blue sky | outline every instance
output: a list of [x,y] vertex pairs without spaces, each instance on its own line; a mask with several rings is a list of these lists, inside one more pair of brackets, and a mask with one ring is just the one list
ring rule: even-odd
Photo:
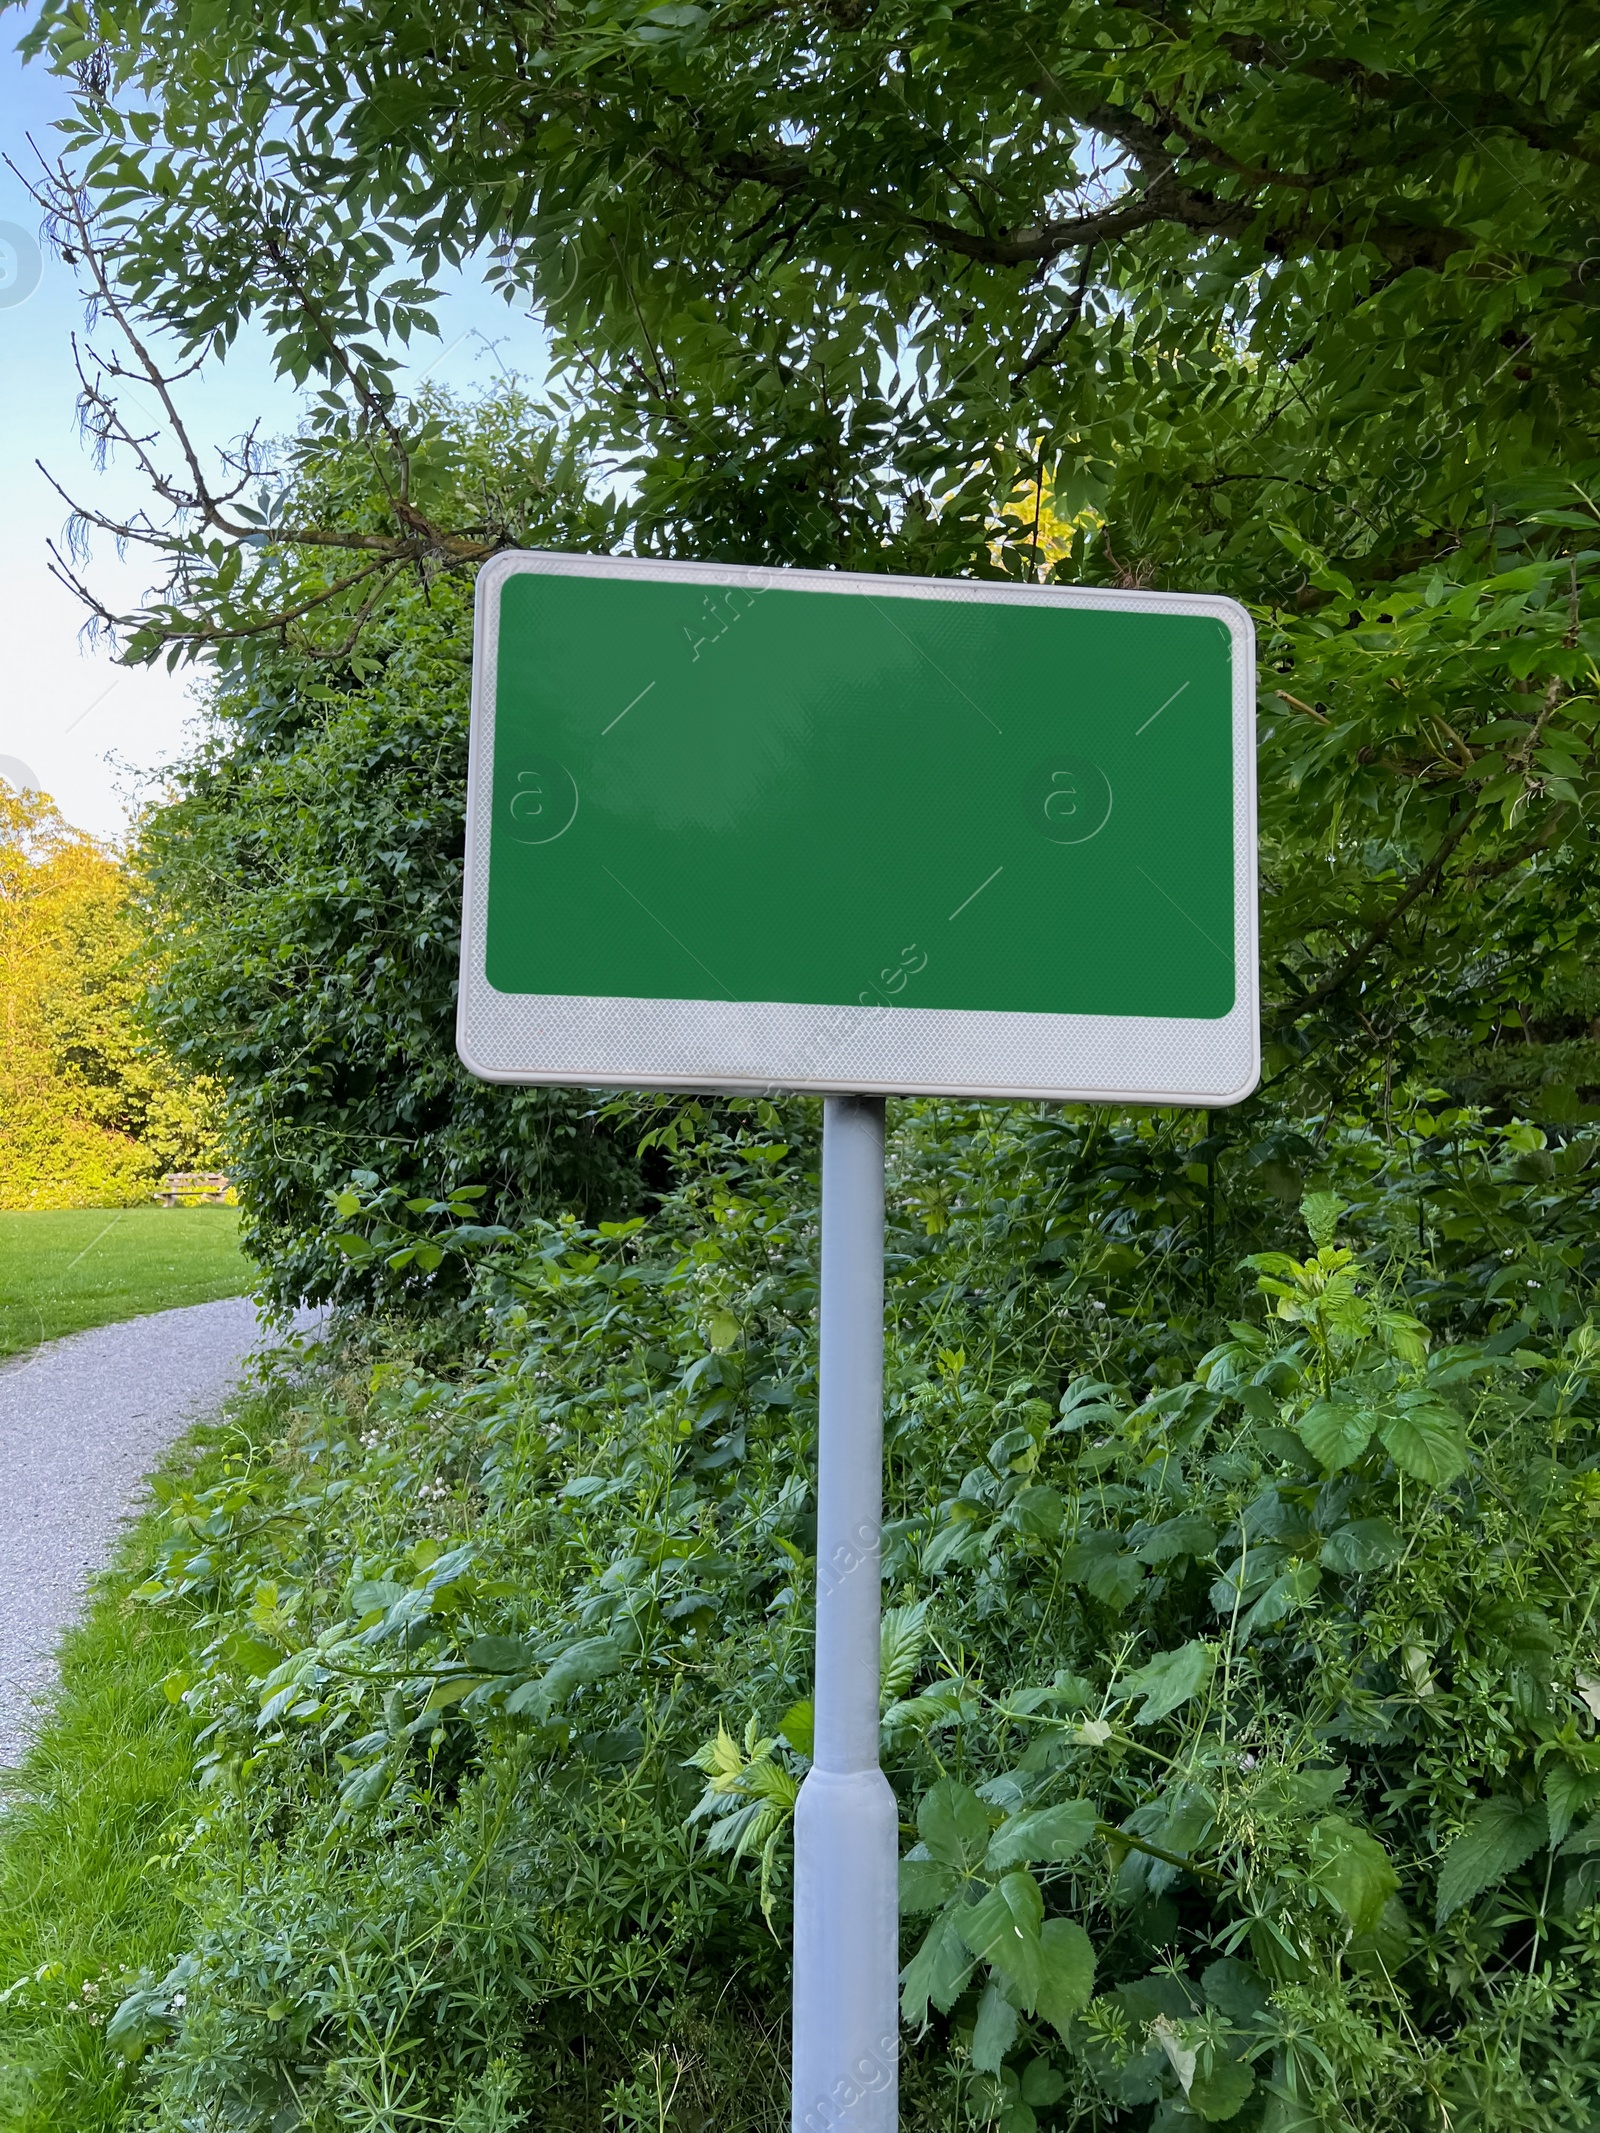
[[[114,515],[146,501],[137,471],[115,465],[98,475],[76,434],[71,335],[83,330],[83,303],[70,269],[45,253],[37,286],[24,303],[0,304],[0,639],[0,757],[24,762],[73,823],[106,837],[119,835],[139,794],[158,787],[160,767],[181,755],[196,715],[194,674],[118,668],[109,650],[82,642],[83,608],[50,575],[46,543],[61,536],[67,509],[34,462],[41,459],[71,495]],[[415,343],[413,368],[463,391],[481,387],[504,365],[537,383],[543,368],[543,340],[535,323],[511,310],[470,271],[445,283],[438,340]],[[265,434],[283,434],[297,424],[298,396],[274,371],[264,342],[244,335],[226,360],[185,389],[184,409],[196,437],[212,448],[239,436],[259,419]],[[34,162],[28,136],[49,155],[52,122],[70,108],[66,87],[37,64],[24,67],[11,47],[21,28],[16,13],[0,25],[0,149],[25,170]],[[110,540],[100,540],[87,576],[110,605],[132,604],[145,588],[137,557],[119,565]],[[39,212],[16,175],[0,167],[0,221],[37,237]],[[0,228],[0,283],[4,283],[4,231]]]

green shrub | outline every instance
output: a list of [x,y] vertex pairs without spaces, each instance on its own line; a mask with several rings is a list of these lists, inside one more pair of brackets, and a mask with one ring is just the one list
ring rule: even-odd
[[[481,1182],[508,1219],[570,1206],[591,1216],[626,1211],[638,1191],[633,1168],[579,1092],[485,1087],[460,1067],[454,1045],[471,651],[472,587],[451,577],[409,578],[390,593],[359,651],[337,658],[289,648],[214,680],[205,739],[143,823],[136,860],[158,975],[147,1010],[167,1049],[225,1091],[227,1167],[240,1189],[245,1238],[276,1301],[372,1298],[366,1274],[327,1248],[324,1193],[363,1165],[407,1189]],[[502,515],[532,545],[596,546],[606,528],[550,418],[513,388],[468,409],[432,393],[414,411],[428,430],[430,479]],[[349,453],[314,423],[291,451],[277,507],[314,516],[334,498],[359,523],[370,500],[350,493]],[[397,1303],[404,1285],[388,1283],[382,1300]]]
[[[885,1755],[906,1824],[906,2123],[1034,2125],[1580,2129],[1597,2111],[1600,1655],[1592,1623],[1600,1531],[1587,1275],[1566,1239],[1591,1152],[1430,1116],[1390,1143],[1334,1128],[1300,1242],[1224,1278],[1131,1181],[1183,1155],[1181,1119],[1106,1120],[912,1105],[892,1141]],[[787,1813],[807,1748],[816,1224],[807,1114],[791,1147],[756,1128],[679,1148],[685,1179],[651,1224],[538,1224],[486,1265],[494,1349],[455,1383],[383,1354],[289,1395],[273,1457],[171,1502],[171,1537],[146,1602],[205,1610],[183,1686],[211,1808],[190,1855],[199,1890],[188,1953],[123,2003],[114,2035],[142,2063],[142,2126],[780,2127],[783,2109]],[[1476,1264],[1415,1218],[1416,1166],[1443,1151],[1499,1249]],[[1211,1279],[1235,1323],[1218,1345],[1173,1300]],[[1116,1153],[1128,1219],[1115,1237],[1092,1186]]]

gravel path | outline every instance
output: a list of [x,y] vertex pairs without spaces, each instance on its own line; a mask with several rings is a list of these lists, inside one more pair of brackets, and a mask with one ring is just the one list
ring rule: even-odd
[[59,1339],[0,1364],[0,1487],[4,1490],[5,1544],[0,1549],[0,1770],[14,1765],[26,1744],[35,1702],[54,1684],[56,1640],[81,1609],[88,1576],[105,1562],[144,1477],[188,1426],[218,1406],[237,1378],[243,1361],[265,1338],[249,1299],[233,1299],[161,1312]]

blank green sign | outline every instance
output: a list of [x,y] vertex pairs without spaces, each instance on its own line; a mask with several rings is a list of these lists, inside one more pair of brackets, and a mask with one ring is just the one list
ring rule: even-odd
[[1233,637],[1217,616],[891,594],[530,572],[508,576],[499,593],[485,975],[500,993],[900,1006],[1129,1016],[1221,1018],[1235,1002]]

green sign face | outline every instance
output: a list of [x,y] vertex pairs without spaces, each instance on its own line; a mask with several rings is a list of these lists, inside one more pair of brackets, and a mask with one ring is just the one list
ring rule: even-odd
[[462,1057],[487,1078],[658,1086],[831,1087],[1224,1102],[1246,1093],[1255,1080],[1252,633],[1243,612],[1224,600],[526,554],[497,557],[480,576],[461,1030]]

